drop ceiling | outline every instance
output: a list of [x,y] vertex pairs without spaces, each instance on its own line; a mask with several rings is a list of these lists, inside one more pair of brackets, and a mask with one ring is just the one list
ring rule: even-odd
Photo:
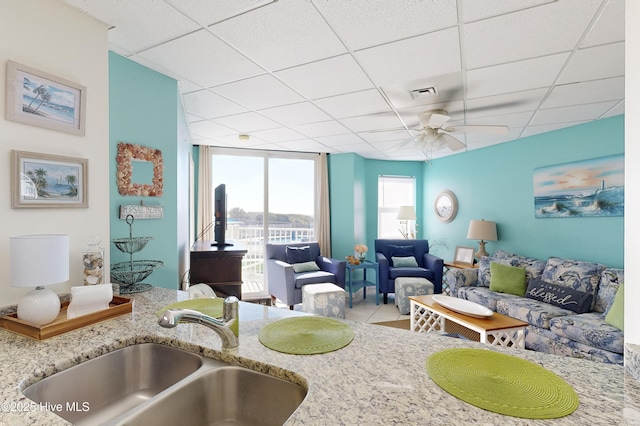
[[[449,124],[508,125],[508,135],[456,134],[468,151],[624,113],[624,0],[266,0],[62,0],[109,26],[109,48],[114,52],[178,80],[193,144],[266,150],[339,153],[354,152],[366,158],[392,160],[424,160],[426,155],[411,144],[396,150],[398,144],[416,135],[419,112],[444,108],[452,118]],[[411,96],[413,90],[435,87],[436,95]],[[433,158],[454,154],[446,147],[428,154]],[[249,140],[239,140],[239,134],[249,134]]]

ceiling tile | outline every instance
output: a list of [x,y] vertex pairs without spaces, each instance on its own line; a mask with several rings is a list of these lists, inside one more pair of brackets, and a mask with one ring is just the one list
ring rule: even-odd
[[358,132],[378,130],[387,130],[400,129],[404,127],[402,121],[394,114],[375,114],[371,115],[340,119],[339,121],[353,132]]
[[471,119],[482,117],[494,116],[507,113],[516,113],[536,110],[549,89],[543,88],[525,91],[487,97],[472,99],[467,102],[466,118]]
[[601,0],[564,0],[545,5],[464,25],[464,42],[468,68],[472,69],[572,50],[577,44],[601,3]]
[[187,112],[206,119],[235,114],[247,111],[247,109],[220,96],[207,90],[201,90],[201,91],[189,93],[183,96],[186,113]]
[[250,108],[256,110],[289,104],[299,102],[305,99],[270,74],[263,75],[211,88],[216,92],[224,96]]
[[405,1],[400,4],[386,0],[357,0],[328,2],[324,0],[315,0],[315,4],[350,50],[356,50],[447,28],[457,24],[457,9],[455,0],[424,1]]
[[254,112],[252,112],[239,114],[217,118],[215,122],[224,126],[238,130],[240,132],[246,133],[261,130],[277,128],[279,125],[271,120]]
[[[534,113],[532,109],[531,111],[509,114],[501,114],[493,116],[482,117],[478,117],[468,120],[468,124],[477,125],[502,125],[507,126],[511,129],[516,128],[522,128],[526,126],[532,118]],[[509,136],[513,136],[513,133],[509,132]]]
[[248,13],[225,21],[210,27],[213,31],[245,54],[251,57],[268,70],[273,71],[346,53],[346,49],[311,3],[307,1],[291,0],[280,0],[272,4],[260,9],[258,13]]
[[237,131],[218,124],[213,123],[209,121],[201,121],[199,122],[191,123],[190,128],[191,134],[197,136],[201,138],[206,138],[215,139],[215,138],[227,135],[237,135]]
[[612,117],[618,115],[624,114],[625,112],[624,105],[625,107],[625,102],[623,101],[618,103],[617,103],[615,107],[614,107],[604,115],[600,118],[605,118]]
[[551,86],[569,56],[567,53],[553,55],[472,70],[467,73],[467,97],[472,99],[486,96],[527,90]]
[[240,140],[237,134],[230,135],[222,135],[215,138],[215,140],[237,148],[252,148],[264,145],[268,142],[256,137],[252,135],[250,137],[248,140]]
[[462,9],[464,22],[469,22],[496,16],[553,2],[557,0],[511,0],[507,1],[501,0],[485,0],[481,1],[473,0],[461,0]]
[[584,40],[581,47],[591,46],[621,41],[625,40],[625,2],[620,0],[615,0],[609,2],[593,27]]
[[405,130],[400,130],[398,131],[391,131],[369,132],[359,132],[358,135],[367,142],[377,144],[381,142],[396,141],[404,140],[412,137],[412,132]]
[[459,38],[457,28],[452,28],[391,43],[356,52],[355,55],[360,64],[365,68],[376,85],[381,86],[392,86],[429,77],[459,72],[461,70]]
[[561,123],[544,125],[536,126],[530,126],[525,129],[521,137],[527,137],[532,136],[538,134],[545,133],[585,123],[589,121],[586,120],[572,123]]
[[203,87],[209,87],[264,73],[262,69],[206,31],[201,30],[142,52],[140,56],[165,68],[174,70],[175,74],[189,80]]
[[325,98],[314,101],[316,105],[335,118],[342,118],[362,115],[379,113],[392,111],[387,103],[376,89]]
[[317,137],[337,135],[349,133],[349,130],[337,121],[332,120],[328,121],[312,123],[291,126],[295,130],[308,137],[314,138]]
[[607,101],[624,99],[625,91],[624,76],[615,78],[563,85],[555,87],[542,106],[542,109]]
[[303,102],[294,104],[272,108],[261,110],[260,113],[273,120],[279,123],[289,126],[330,120],[331,117],[314,105],[309,102]]
[[562,123],[570,123],[587,119],[592,120],[598,119],[618,103],[614,101],[610,102],[606,102],[565,107],[540,110],[529,125],[535,126]]
[[557,84],[562,84],[613,77],[624,76],[625,72],[625,42],[611,44],[584,49],[577,51],[559,80]]
[[269,142],[279,143],[280,142],[303,139],[305,137],[297,132],[285,127],[281,127],[272,129],[253,132],[254,135],[259,138]]
[[351,55],[342,55],[336,57],[310,63],[276,72],[275,75],[308,99],[313,99],[372,88],[374,86]]
[[[457,72],[448,74],[435,76],[430,76],[417,80],[407,81],[397,85],[387,86],[386,85],[381,88],[394,107],[399,109],[419,106],[450,103],[450,102],[464,99],[463,72]],[[437,94],[433,95],[423,95],[415,96],[410,92],[422,89],[431,88],[435,87]],[[444,105],[437,108],[447,109]]]
[[344,134],[330,136],[318,137],[313,138],[319,142],[329,147],[337,147],[347,145],[362,144],[363,140],[359,137],[352,133]]
[[[109,29],[109,41],[132,52],[137,52],[141,50],[175,38],[183,34],[194,31],[198,28],[198,25],[165,2],[154,0],[141,0],[121,2],[74,0],[65,0],[65,2],[93,16],[98,16],[100,20],[115,28]],[[139,19],[142,15],[146,19]]]
[[330,149],[322,144],[311,139],[303,139],[301,140],[292,141],[277,143],[282,147],[292,151],[305,151],[322,152],[326,152]]
[[272,2],[277,0],[263,0],[259,1],[253,0],[235,0],[231,1],[225,0],[171,0],[172,4],[183,13],[202,25],[207,26],[238,15]]

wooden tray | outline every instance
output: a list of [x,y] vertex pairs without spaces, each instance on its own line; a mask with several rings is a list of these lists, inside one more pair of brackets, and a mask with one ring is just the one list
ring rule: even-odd
[[69,303],[68,301],[61,304],[61,310],[57,318],[51,323],[41,326],[37,326],[21,320],[17,318],[17,314],[13,314],[0,317],[0,326],[10,331],[39,340],[43,340],[71,331],[125,314],[132,312],[133,300],[131,299],[118,296],[114,296],[107,309],[68,320],[66,313]]

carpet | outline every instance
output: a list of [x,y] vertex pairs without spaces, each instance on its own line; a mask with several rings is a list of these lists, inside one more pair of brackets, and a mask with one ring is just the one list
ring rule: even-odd
[[379,322],[373,323],[371,324],[377,325],[408,330],[410,329],[410,320],[408,319],[404,319],[402,320]]
[[561,417],[571,414],[579,405],[578,395],[568,383],[551,371],[537,364],[517,357],[483,349],[469,349],[455,348],[437,352],[427,359],[426,367],[428,374],[435,383],[447,392],[463,401],[480,408],[500,414],[529,419],[548,419]]

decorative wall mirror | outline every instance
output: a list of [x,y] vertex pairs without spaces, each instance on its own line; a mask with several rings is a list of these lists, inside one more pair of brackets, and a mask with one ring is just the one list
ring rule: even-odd
[[458,203],[457,199],[455,195],[452,191],[446,190],[438,194],[435,199],[434,206],[434,211],[437,218],[441,221],[446,223],[450,222],[454,220],[457,214],[458,207]]
[[[120,195],[129,196],[149,196],[160,197],[163,193],[163,162],[161,150],[140,145],[121,142],[118,144],[117,159],[117,185]],[[149,165],[140,162],[148,162],[152,168],[152,175],[151,184],[145,183],[135,182],[135,176],[143,176],[148,175]],[[141,179],[149,181],[146,177]],[[136,169],[134,174],[134,166]]]

